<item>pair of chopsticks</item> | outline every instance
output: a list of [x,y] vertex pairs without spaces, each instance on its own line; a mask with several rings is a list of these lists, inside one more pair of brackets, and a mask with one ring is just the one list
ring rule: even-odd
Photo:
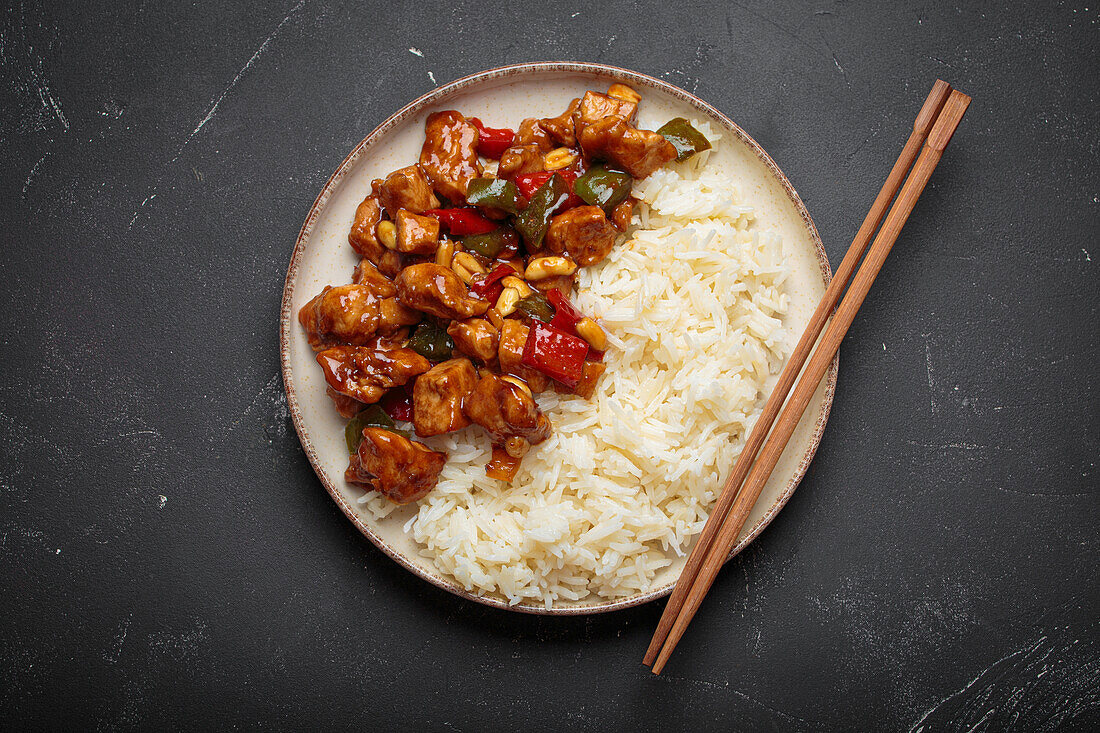
[[[753,507],[837,351],[856,314],[969,105],[971,98],[938,79],[916,118],[912,132],[778,380],[739,457],[671,595],[643,661],[659,674],[699,607],[735,543]],[[791,389],[805,363],[805,371],[792,393]],[[882,222],[882,227],[871,245],[872,236]],[[832,322],[824,328],[831,314]]]

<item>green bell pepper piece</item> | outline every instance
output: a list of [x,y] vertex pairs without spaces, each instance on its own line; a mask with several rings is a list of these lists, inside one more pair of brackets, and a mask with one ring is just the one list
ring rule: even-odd
[[363,439],[363,428],[368,427],[379,427],[399,433],[402,431],[396,430],[394,422],[379,405],[371,405],[360,412],[348,422],[345,428],[345,440],[350,455],[357,452],[359,445]]
[[536,319],[545,323],[549,323],[555,316],[555,309],[546,297],[541,292],[533,291],[530,295],[520,299],[516,305],[516,309],[524,313],[530,317]]
[[598,206],[606,211],[610,211],[629,196],[633,183],[633,178],[627,173],[609,170],[602,166],[596,166],[592,167],[577,179],[574,184],[574,192],[589,205]]
[[473,205],[500,209],[512,214],[518,214],[523,206],[523,200],[517,187],[512,181],[498,178],[475,178],[468,183],[466,200],[468,204]]
[[495,230],[484,234],[467,235],[460,240],[464,250],[471,251],[491,260],[495,258],[500,252],[509,247],[518,247],[518,236],[513,228],[506,226],[502,226]]
[[683,161],[695,154],[711,148],[711,144],[701,132],[695,128],[684,118],[677,117],[671,120],[656,131],[673,145],[677,152],[677,161]]
[[517,217],[515,228],[532,251],[539,248],[548,228],[554,210],[568,199],[570,192],[568,183],[559,174],[555,174],[535,192],[527,206]]
[[444,361],[451,358],[454,347],[454,342],[444,329],[430,322],[423,322],[408,341],[407,347],[433,362]]

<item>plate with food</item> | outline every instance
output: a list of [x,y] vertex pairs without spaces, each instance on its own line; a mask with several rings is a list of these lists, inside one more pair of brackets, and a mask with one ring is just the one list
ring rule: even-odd
[[[583,63],[539,63],[497,68],[444,85],[397,111],[353,150],[323,187],[301,229],[287,274],[281,312],[281,359],[290,412],[306,453],[321,482],[349,519],[386,554],[424,579],[461,596],[492,606],[531,613],[580,614],[628,607],[668,594],[773,384],[831,277],[827,257],[809,214],[790,183],[763,149],[733,122],[697,97],[655,78],[615,67]],[[734,554],[760,533],[791,496],[814,454],[827,420],[838,371],[835,360],[736,545]]]

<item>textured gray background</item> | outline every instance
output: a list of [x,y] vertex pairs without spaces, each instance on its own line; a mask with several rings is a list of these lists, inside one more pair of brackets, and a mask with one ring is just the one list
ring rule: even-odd
[[[0,17],[0,354],[0,719],[9,727],[136,729],[229,727],[447,729],[910,729],[1083,729],[1100,724],[1096,360],[1100,204],[1097,3],[1019,3],[1011,11],[943,3],[826,2],[710,5],[456,2],[445,5],[286,0],[269,4],[85,3],[9,6]],[[724,572],[664,676],[653,678],[639,661],[663,604],[583,620],[507,615],[449,596],[396,567],[347,523],[311,472],[289,421],[278,369],[276,324],[283,278],[297,230],[321,184],[353,145],[399,106],[439,84],[492,66],[530,60],[594,60],[638,69],[697,93],[739,122],[776,158],[809,206],[835,265],[898,151],[921,99],[938,75],[974,96],[974,104],[845,343],[833,416],[810,474],[775,523]]]

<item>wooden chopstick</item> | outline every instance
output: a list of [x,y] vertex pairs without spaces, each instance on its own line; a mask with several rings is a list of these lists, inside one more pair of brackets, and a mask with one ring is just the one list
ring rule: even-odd
[[725,519],[740,487],[809,354],[862,259],[876,230],[925,141],[951,90],[950,84],[937,80],[915,120],[913,130],[857,233],[851,245],[792,353],[744,446],[694,547],[671,595],[643,660],[647,666],[653,663],[671,628],[714,538]]
[[804,373],[778,417],[774,430],[765,443],[756,462],[751,468],[724,521],[712,541],[655,660],[652,671],[659,674],[706,595],[800,419],[883,264],[970,103],[968,96],[956,90],[951,92],[930,133],[909,176],[902,187],[867,255],[806,367]]

